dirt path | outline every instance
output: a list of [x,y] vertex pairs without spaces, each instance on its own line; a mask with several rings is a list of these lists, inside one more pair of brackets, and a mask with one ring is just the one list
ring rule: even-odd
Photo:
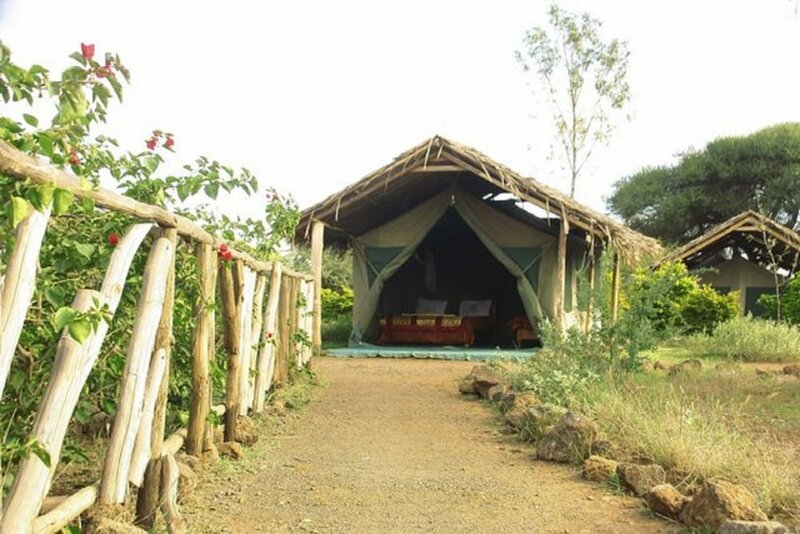
[[325,384],[306,411],[281,423],[265,423],[265,435],[241,463],[225,462],[205,474],[204,480],[183,506],[193,532],[266,532],[289,531],[328,532],[532,532],[657,532],[673,530],[669,524],[648,516],[637,499],[614,495],[599,486],[581,481],[573,469],[530,460],[530,450],[502,435],[491,411],[479,402],[463,400],[456,393],[456,381],[475,364],[464,362],[377,359],[350,360],[319,358],[313,366]]

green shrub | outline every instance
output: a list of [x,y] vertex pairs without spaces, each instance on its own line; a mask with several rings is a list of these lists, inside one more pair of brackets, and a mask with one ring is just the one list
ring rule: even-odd
[[736,316],[739,312],[738,293],[721,294],[708,285],[701,284],[697,277],[689,273],[685,265],[679,262],[664,263],[656,269],[643,268],[636,271],[633,276],[631,285],[626,294],[626,306],[636,306],[643,307],[641,301],[645,301],[648,317],[652,325],[666,337],[677,332],[689,333],[700,332],[709,332],[718,324]]
[[[780,291],[780,320],[795,324],[800,324],[800,278],[796,277],[785,284]],[[758,303],[767,313],[767,317],[778,317],[778,308],[777,304],[778,298],[773,294],[764,294],[759,297]]]
[[321,326],[321,335],[323,343],[326,347],[346,345],[348,343],[352,327],[352,318],[348,315],[337,315],[327,317],[323,315],[323,320]]
[[323,318],[327,316],[350,315],[352,312],[354,300],[354,295],[353,290],[349,287],[344,287],[339,290],[331,289],[323,287],[321,291],[321,306]]
[[795,326],[764,319],[757,319],[749,317],[738,317],[718,325],[712,335],[696,335],[687,341],[695,351],[706,355],[746,361],[779,362],[800,360],[800,329]]

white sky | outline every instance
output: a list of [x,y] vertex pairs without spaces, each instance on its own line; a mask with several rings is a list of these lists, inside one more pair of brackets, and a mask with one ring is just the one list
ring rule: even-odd
[[[67,54],[78,49],[80,42],[96,43],[99,58],[107,50],[118,52],[134,76],[123,106],[111,109],[109,132],[137,151],[154,127],[174,132],[181,163],[201,154],[253,170],[263,186],[274,185],[306,207],[390,161],[396,155],[436,133],[475,147],[520,172],[568,191],[567,173],[549,156],[552,139],[549,110],[532,105],[531,89],[514,58],[526,28],[545,23],[546,1],[311,1],[277,2],[0,0],[0,39],[10,46],[18,63],[62,67]],[[588,11],[605,22],[606,35],[627,39],[631,50],[632,120],[619,126],[610,145],[596,153],[578,185],[578,199],[600,210],[613,182],[645,165],[669,163],[676,153],[723,135],[744,134],[777,122],[800,121],[800,23],[793,0],[674,0],[670,2],[572,0],[562,4],[571,11]],[[260,216],[260,198],[222,202],[222,212]]]

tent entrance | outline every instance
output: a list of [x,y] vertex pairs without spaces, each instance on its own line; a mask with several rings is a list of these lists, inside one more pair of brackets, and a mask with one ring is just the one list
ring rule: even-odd
[[[370,342],[398,343],[390,336],[386,337],[383,331],[391,326],[392,318],[406,318],[418,315],[447,315],[451,322],[460,321],[475,334],[469,345],[473,347],[514,347],[519,344],[514,329],[527,320],[526,313],[518,291],[517,278],[500,263],[463,219],[455,208],[450,207],[433,226],[412,254],[392,276],[385,281],[378,303],[377,314],[382,323]],[[405,344],[451,344],[445,334],[440,340],[435,333],[417,338],[412,333],[401,338]],[[452,344],[459,344],[457,335]]]

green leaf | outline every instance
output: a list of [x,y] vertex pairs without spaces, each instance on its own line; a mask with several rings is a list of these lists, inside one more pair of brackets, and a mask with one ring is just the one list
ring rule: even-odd
[[58,286],[49,286],[45,288],[44,293],[45,299],[52,305],[57,308],[64,306],[65,298],[65,291],[62,287]]
[[72,322],[68,327],[70,336],[76,341],[81,344],[88,338],[92,331],[92,327],[90,321],[84,318]]
[[31,211],[31,204],[24,198],[13,196],[12,199],[12,227],[15,228],[25,219]]
[[51,457],[49,453],[35,438],[29,442],[30,452],[36,456],[49,468],[51,464]]
[[54,191],[54,199],[53,210],[56,215],[59,215],[67,213],[73,200],[73,195],[72,191],[59,188]]
[[64,306],[57,310],[52,319],[53,325],[57,331],[60,331],[71,324],[77,315],[78,312],[69,306]]
[[86,243],[76,243],[75,246],[76,251],[82,256],[87,259],[91,259],[91,255],[92,256],[96,249],[95,245]]
[[54,185],[42,185],[35,187],[31,196],[31,200],[34,207],[39,211],[44,211],[52,202],[54,194]]
[[36,136],[43,154],[47,156],[48,158],[53,159],[54,155],[54,142],[52,138],[46,134],[41,133]]
[[95,204],[93,200],[87,197],[82,197],[80,201],[81,208],[84,213],[88,215],[94,213]]
[[207,196],[213,199],[217,198],[219,190],[219,182],[212,182],[204,185],[204,191]]
[[35,116],[25,113],[23,113],[23,118],[30,126],[37,127],[39,122],[37,118]]

